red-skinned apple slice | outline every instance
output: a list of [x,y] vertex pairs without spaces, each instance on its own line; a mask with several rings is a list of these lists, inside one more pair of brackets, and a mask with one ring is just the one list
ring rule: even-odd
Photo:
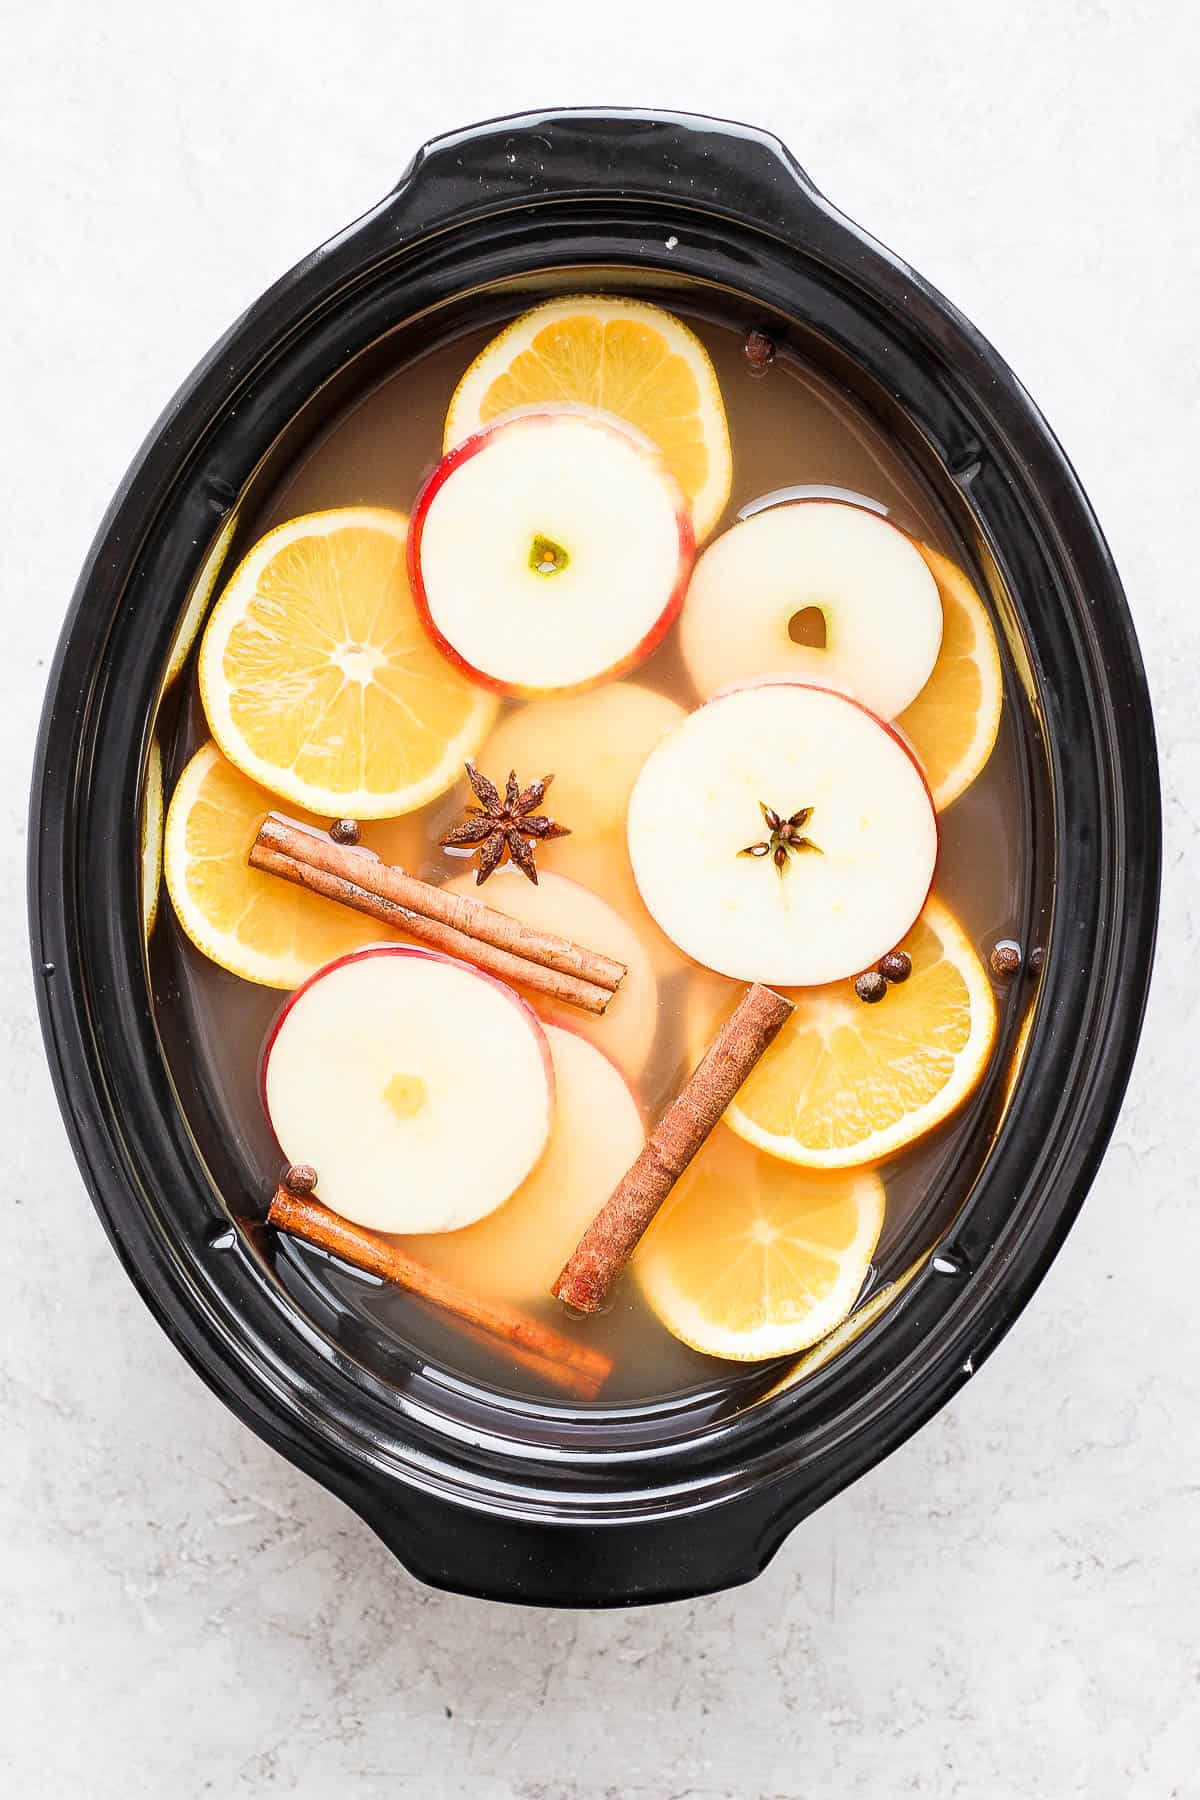
[[[535,887],[514,867],[507,865],[490,878],[484,891],[488,903],[528,924],[584,944],[593,945],[626,964],[628,972],[603,1015],[585,1015],[570,1005],[527,988],[523,995],[543,1021],[562,1025],[593,1041],[630,1076],[636,1077],[645,1065],[657,1031],[658,987],[650,955],[634,927],[603,899],[571,878],[547,871]],[[473,876],[468,872],[444,884],[448,891],[469,895],[477,892]]]
[[554,1117],[546,1151],[528,1178],[501,1208],[463,1231],[418,1236],[404,1245],[418,1259],[465,1286],[520,1306],[543,1301],[581,1236],[644,1146],[645,1132],[637,1101],[617,1066],[587,1039],[559,1026],[546,1026],[557,1081]]
[[474,435],[443,459],[418,497],[408,536],[410,581],[419,613],[443,652],[476,679],[502,693],[520,696],[585,687],[633,667],[656,647],[678,614],[695,557],[689,506],[654,445],[606,414],[560,408],[514,415]]
[[859,704],[839,692],[775,680],[729,691],[705,704],[651,752],[632,791],[628,821],[630,859],[643,900],[663,931],[693,959],[729,977],[781,986],[809,986],[858,974],[897,944],[913,924],[929,892],[938,850],[934,808],[920,768],[898,734]]
[[[914,700],[931,675],[942,638],[942,607],[934,576],[914,544],[891,523],[862,507],[835,501],[803,500],[776,505],[740,521],[714,541],[697,561],[681,623],[680,643],[690,674],[704,699],[727,686],[765,675],[827,686],[854,696],[881,718],[892,719]],[[792,640],[793,621],[810,612],[821,614],[824,643]]]
[[530,1173],[547,1142],[554,1101],[553,1066],[544,1030],[530,1008],[507,985],[461,962],[423,949],[387,945],[369,948],[327,965],[294,993],[278,1018],[264,1057],[262,1084],[266,1112],[287,1160],[316,1167],[318,1199],[347,1219],[372,1229],[394,1232],[450,1231],[472,1223],[499,1207]]

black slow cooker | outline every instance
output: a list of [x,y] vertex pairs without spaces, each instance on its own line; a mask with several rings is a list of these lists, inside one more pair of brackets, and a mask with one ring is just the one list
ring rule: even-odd
[[[915,272],[834,211],[776,139],[742,126],[678,115],[592,110],[505,118],[426,145],[386,200],[284,277],[234,325],[169,403],[115,495],[78,583],[51,676],[36,758],[30,856],[32,943],[47,1053],[80,1168],[113,1245],[154,1314],[204,1380],[264,1439],[347,1501],[422,1580],[475,1595],[547,1605],[629,1604],[696,1594],[751,1579],[797,1522],[898,1445],[977,1369],[1033,1294],[1078,1211],[1113,1127],[1136,1047],[1152,957],[1160,866],[1159,798],[1151,706],[1126,602],[1104,540],[1068,461],[1018,380],[972,326]],[[967,543],[1002,630],[1024,749],[1032,856],[1026,921],[1030,1026],[1019,1065],[998,1072],[989,1141],[972,1174],[947,1170],[947,1195],[911,1278],[837,1354],[785,1392],[738,1409],[695,1398],[576,1412],[487,1392],[403,1346],[380,1344],[282,1261],[262,1222],[266,1205],[216,1130],[152,999],[140,901],[139,830],[149,744],[179,623],[252,495],[399,353],[435,340],[481,298],[539,297],[607,279],[613,287],[693,290],[736,321],[762,325],[855,394],[924,472]]]

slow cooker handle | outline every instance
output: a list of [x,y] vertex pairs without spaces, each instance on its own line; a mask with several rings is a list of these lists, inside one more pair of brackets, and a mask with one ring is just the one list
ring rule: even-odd
[[681,214],[698,210],[740,219],[765,231],[791,237],[802,234],[809,245],[826,229],[845,230],[847,222],[829,205],[783,143],[770,134],[747,126],[700,115],[647,113],[637,109],[574,109],[501,118],[439,137],[422,147],[381,208],[407,233],[460,224],[489,212],[557,200],[611,198],[678,203]]
[[667,1513],[647,1512],[633,1528],[627,1519],[610,1525],[577,1523],[566,1516],[527,1517],[519,1508],[487,1514],[410,1490],[399,1501],[394,1494],[385,1499],[372,1483],[354,1492],[323,1476],[352,1506],[403,1566],[429,1586],[505,1602],[545,1606],[597,1607],[668,1602],[743,1585],[761,1573],[793,1527],[825,1497],[829,1488],[798,1493],[795,1484],[765,1486],[719,1505]]

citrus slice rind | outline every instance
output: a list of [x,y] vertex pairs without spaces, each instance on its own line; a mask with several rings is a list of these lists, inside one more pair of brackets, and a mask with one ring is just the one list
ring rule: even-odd
[[892,1155],[942,1122],[970,1095],[986,1068],[996,1036],[996,1006],[988,974],[957,920],[939,901],[931,898],[902,945],[914,965],[908,981],[889,986],[883,1001],[869,1007],[857,998],[850,981],[791,993],[796,1010],[726,1111],[725,1122],[749,1143],[788,1162],[823,1170],[848,1168]]
[[254,781],[293,804],[322,817],[386,818],[414,810],[445,791],[481,743],[495,715],[496,700],[447,663],[424,631],[409,591],[406,567],[407,520],[403,514],[366,506],[297,517],[258,541],[233,573],[209,619],[199,654],[200,694],[213,736],[226,758]]
[[237,513],[230,514],[221,528],[196,579],[189,599],[175,634],[164,677],[164,687],[170,687],[182,672],[205,618],[212,595],[224,567],[227,553],[238,523]]
[[[387,928],[348,909],[248,866],[247,855],[263,816],[272,807],[273,797],[226,761],[211,742],[196,752],[181,774],[168,808],[164,844],[165,881],[174,911],[185,934],[203,954],[229,972],[262,986],[294,989],[325,964],[374,942],[394,937]],[[296,821],[320,829],[321,821],[306,813]]]
[[697,1352],[730,1360],[756,1361],[797,1352],[827,1336],[849,1313],[866,1276],[884,1219],[884,1187],[872,1170],[833,1176],[798,1170],[758,1154],[719,1125],[678,1183],[635,1254],[634,1267],[644,1297],[665,1327]]
[[694,333],[674,315],[650,303],[610,296],[572,295],[543,303],[512,322],[480,352],[455,389],[445,421],[444,449],[448,451],[500,416],[549,403],[585,405],[620,417],[657,444],[690,503],[697,543],[711,533],[727,504],[732,478],[731,451],[723,401],[710,357]]
[[151,741],[148,752],[142,800],[141,835],[142,908],[145,940],[149,940],[157,919],[163,864],[164,805],[161,749],[156,738]]
[[965,791],[982,771],[992,752],[999,732],[1003,703],[1003,674],[995,635],[982,599],[964,572],[938,551],[916,543],[937,583],[942,603],[943,628],[941,648],[930,677],[918,695],[894,722],[910,741],[926,773],[936,810],[940,813]]

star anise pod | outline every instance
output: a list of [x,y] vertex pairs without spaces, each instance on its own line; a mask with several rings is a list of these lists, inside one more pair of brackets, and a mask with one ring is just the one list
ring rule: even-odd
[[535,840],[547,840],[569,835],[569,829],[536,812],[554,775],[545,776],[522,791],[514,771],[510,771],[503,796],[494,784],[469,761],[465,766],[468,780],[480,805],[466,807],[466,817],[439,840],[446,848],[479,847],[476,883],[480,886],[508,857],[534,885],[538,882],[533,845]]
[[770,834],[769,840],[752,844],[739,851],[738,855],[756,858],[770,856],[778,873],[782,877],[793,855],[806,852],[823,853],[818,845],[803,833],[813,813],[813,807],[803,807],[786,819],[760,800],[760,809]]

